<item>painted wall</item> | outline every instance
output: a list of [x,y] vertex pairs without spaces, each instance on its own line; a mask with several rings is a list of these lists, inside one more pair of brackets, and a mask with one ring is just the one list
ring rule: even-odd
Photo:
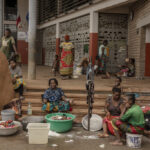
[[150,1],[148,0],[142,0],[144,1],[139,1],[137,2],[132,6],[129,8],[134,11],[134,16],[133,20],[129,20],[128,29],[128,47],[129,57],[134,58],[135,58],[136,62],[136,76],[139,77],[143,77],[145,73],[145,35],[145,27],[141,28],[137,28],[137,25],[139,21],[146,17],[150,16]]
[[18,31],[17,39],[18,38],[17,44],[17,48],[19,52],[21,55],[22,62],[23,64],[27,64],[28,62],[28,48],[27,35],[28,27],[28,23],[26,19],[26,16],[28,12],[28,0],[18,0],[18,14],[20,15],[21,19],[21,24],[19,28],[17,29]]

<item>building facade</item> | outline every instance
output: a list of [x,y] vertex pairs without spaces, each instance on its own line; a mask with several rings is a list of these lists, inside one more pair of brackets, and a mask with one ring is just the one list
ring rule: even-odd
[[[110,51],[109,57],[109,61],[107,67],[108,71],[113,73],[118,71],[118,65],[123,64],[126,57],[133,58],[135,59],[136,73],[136,77],[141,78],[139,77],[150,76],[150,10],[150,0],[83,0],[30,0],[32,1],[36,1],[37,5],[37,14],[38,18],[36,40],[36,63],[44,65],[51,66],[54,58],[54,55],[59,53],[59,47],[60,43],[64,40],[64,35],[68,34],[75,47],[75,64],[79,63],[83,57],[87,56],[92,57],[93,63],[98,53],[99,46],[104,40],[108,40],[109,44],[108,46]],[[27,38],[28,34],[28,25],[27,14],[31,15],[29,8],[29,4],[28,0],[17,0],[17,7],[18,13],[21,18],[21,27],[17,28],[18,49],[21,54],[23,63],[26,64],[28,63],[28,42]],[[3,19],[3,25],[7,22]],[[5,13],[5,10],[2,11]],[[4,0],[0,0],[3,1],[4,4]],[[1,7],[0,10],[1,13]],[[4,25],[3,28],[4,31]]]

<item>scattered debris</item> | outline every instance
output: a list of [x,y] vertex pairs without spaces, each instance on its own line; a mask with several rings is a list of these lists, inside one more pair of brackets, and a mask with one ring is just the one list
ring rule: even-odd
[[74,140],[70,139],[71,140],[67,140],[64,142],[69,143],[74,142]]
[[73,135],[69,134],[70,135],[66,135],[68,136],[66,137],[73,138]]
[[88,139],[99,139],[97,135],[92,135],[88,136],[83,136],[83,138]]
[[77,134],[81,134],[83,132],[78,131],[80,132],[77,132]]
[[102,145],[99,145],[100,148],[105,148],[105,144],[100,144]]
[[56,137],[60,137],[62,135],[53,131],[49,131],[48,136]]
[[50,145],[53,147],[57,147],[59,145],[55,144]]

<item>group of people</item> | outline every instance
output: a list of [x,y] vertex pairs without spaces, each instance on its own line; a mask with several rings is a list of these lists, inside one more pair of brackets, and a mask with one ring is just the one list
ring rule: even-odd
[[[144,129],[145,123],[144,114],[140,106],[136,104],[136,95],[134,94],[129,94],[123,97],[122,94],[122,90],[121,83],[122,81],[120,77],[116,77],[115,85],[114,86],[112,90],[112,95],[107,98],[105,105],[105,111],[106,115],[103,120],[103,133],[98,135],[101,138],[105,138],[109,137],[109,133],[116,136],[116,140],[110,144],[114,145],[123,145],[123,143],[121,137],[124,137],[125,133],[142,134],[144,133]],[[49,88],[44,92],[43,97],[43,105],[42,110],[49,112],[57,112],[55,111],[63,112],[67,112],[71,110],[71,106],[72,102],[67,99],[62,89],[58,87],[58,82],[56,78],[53,78],[49,80]]]
[[136,104],[136,94],[129,94],[123,97],[121,95],[122,91],[121,82],[122,81],[120,77],[117,77],[116,79],[116,83],[112,90],[113,94],[113,95],[107,98],[105,105],[105,109],[106,115],[103,121],[103,134],[99,134],[100,139],[101,138],[105,138],[109,137],[109,133],[116,136],[116,140],[113,142],[110,143],[113,145],[123,145],[123,143],[121,137],[122,137],[127,133],[139,134],[143,134],[144,133],[144,129],[145,123],[144,114],[140,106]]
[[[144,115],[140,107],[141,106],[136,105],[136,101],[135,94],[130,94],[125,97],[121,97],[122,91],[121,83],[122,81],[120,77],[116,77],[116,81],[115,85],[112,90],[113,95],[108,97],[106,101],[105,108],[106,116],[103,122],[103,134],[98,135],[102,138],[109,137],[109,132],[116,136],[117,140],[116,140],[110,144],[117,145],[122,145],[121,136],[127,132],[130,133],[143,134],[145,121],[144,120]],[[11,35],[10,29],[6,29],[4,37],[2,39],[2,45],[0,50],[4,53],[9,63],[9,67],[12,78],[12,82],[14,86],[14,90],[19,93],[21,99],[23,98],[24,80],[23,82],[21,67],[17,63],[16,57],[17,53],[14,39]],[[49,79],[49,87],[44,93],[42,97],[43,103],[42,110],[49,112],[57,112],[55,111],[63,112],[67,112],[71,110],[72,101],[67,99],[62,89],[58,87],[58,82],[56,78]],[[56,55],[55,60],[53,64],[53,70],[55,74],[59,71],[63,79],[71,78],[73,71],[74,52],[74,48],[73,44],[69,41],[69,37],[67,34],[65,37],[65,41],[59,45],[61,50],[59,55]],[[109,53],[107,46],[108,42],[105,40],[99,49],[98,57],[96,59],[94,69],[96,73],[100,72],[101,73],[106,74],[107,78],[109,75],[106,70],[106,64]],[[128,59],[125,66],[121,66],[121,71],[117,74],[121,75],[126,73],[129,76],[133,76],[135,68],[134,65],[134,60]],[[88,65],[88,60],[84,60],[82,64],[83,68],[82,73],[86,75],[86,68]],[[60,62],[58,61],[60,57]]]
[[15,92],[20,94],[19,95],[20,99],[24,99],[23,94],[24,87],[25,85],[24,81],[22,77],[22,70],[20,64],[20,57],[17,51],[17,49],[15,43],[14,37],[11,35],[11,31],[10,29],[6,29],[5,32],[4,36],[2,38],[0,51],[4,53],[7,59],[9,64],[9,68],[11,75],[12,79],[12,83],[14,87]]

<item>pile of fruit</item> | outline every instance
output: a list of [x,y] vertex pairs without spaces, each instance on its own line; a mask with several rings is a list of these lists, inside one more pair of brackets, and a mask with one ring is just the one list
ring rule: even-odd
[[5,121],[0,123],[0,128],[13,128],[15,125],[13,121],[11,120],[7,120],[9,121]]

